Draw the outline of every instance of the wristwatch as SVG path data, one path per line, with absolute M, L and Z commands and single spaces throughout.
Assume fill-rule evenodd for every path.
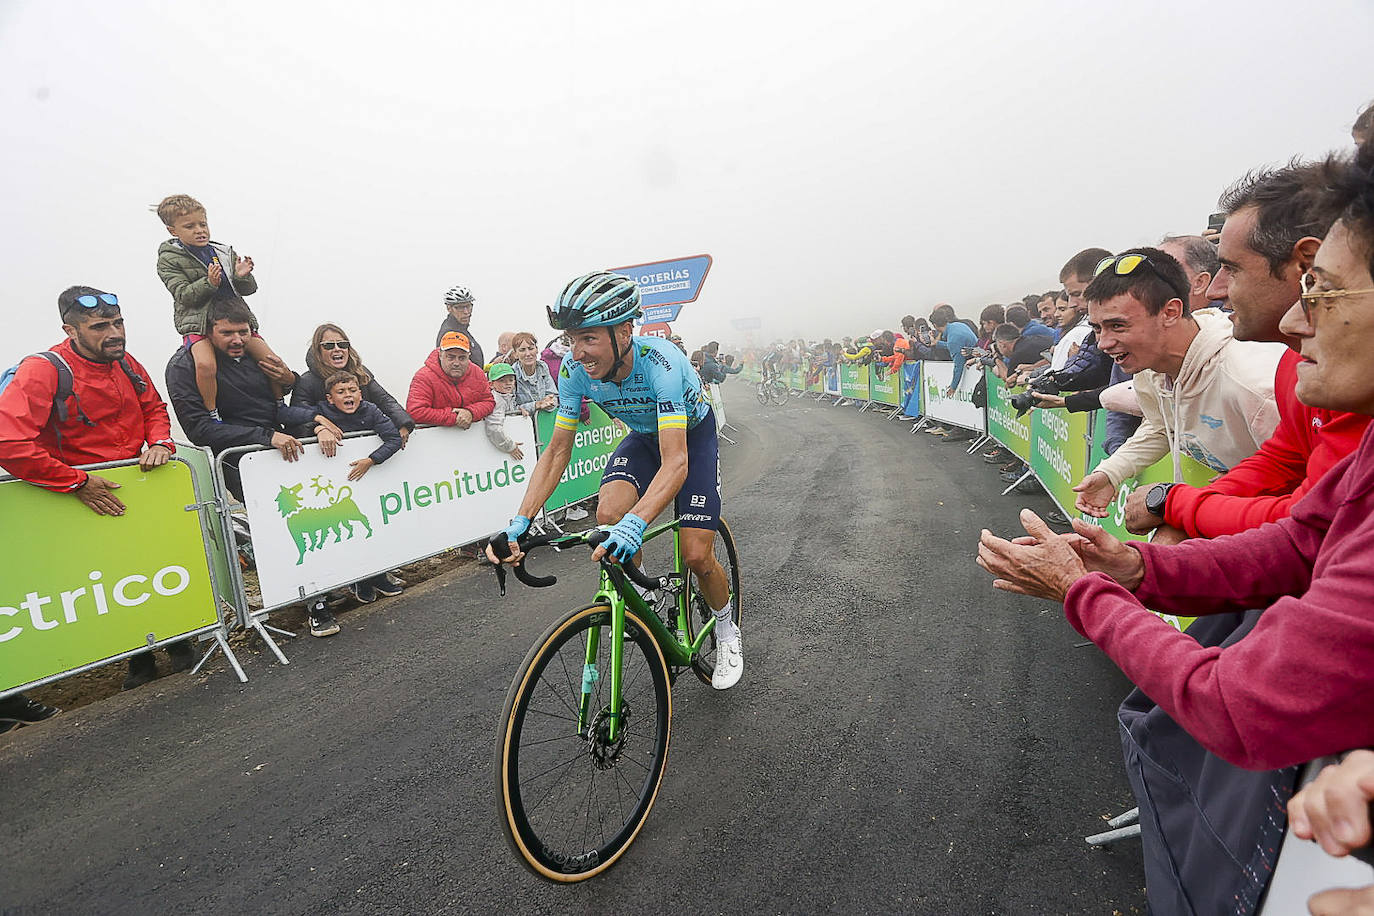
M 1165 482 L 1156 484 L 1150 488 L 1146 495 L 1145 504 L 1147 511 L 1161 519 L 1165 517 L 1165 510 L 1168 493 L 1177 484 Z

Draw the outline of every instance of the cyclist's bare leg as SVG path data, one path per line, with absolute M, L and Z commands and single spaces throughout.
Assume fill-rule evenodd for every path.
M 715 530 L 683 527 L 679 531 L 680 543 L 685 563 L 697 577 L 703 595 L 713 611 L 723 609 L 729 599 L 729 584 L 727 575 L 715 555 Z
M 599 490 L 597 512 L 597 524 L 602 525 L 613 525 L 619 522 L 640 498 L 636 487 L 626 480 L 611 480 L 602 484 Z

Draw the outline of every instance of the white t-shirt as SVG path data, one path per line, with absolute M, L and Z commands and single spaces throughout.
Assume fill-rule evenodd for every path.
M 1086 321 L 1080 320 L 1080 322 L 1063 333 L 1052 349 L 1050 368 L 1054 371 L 1064 368 L 1070 357 L 1071 348 L 1075 345 L 1081 347 L 1082 343 L 1091 333 L 1091 329 Z

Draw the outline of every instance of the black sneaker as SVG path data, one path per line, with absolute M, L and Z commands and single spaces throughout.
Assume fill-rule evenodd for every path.
M 155 659 L 151 652 L 145 652 L 129 657 L 128 672 L 124 681 L 122 689 L 127 690 L 133 689 L 155 680 L 158 676 Z
M 380 575 L 368 580 L 368 584 L 370 584 L 377 595 L 384 597 L 394 597 L 400 595 L 403 590 L 402 586 L 390 582 L 386 575 Z
M 364 604 L 370 603 L 376 600 L 377 592 L 370 580 L 357 582 L 352 587 L 353 595 L 358 602 Z
M 1072 528 L 1070 519 L 1065 515 L 1057 510 L 1051 510 L 1042 515 L 1047 524 L 1058 527 Z
M 317 637 L 327 637 L 338 633 L 340 628 L 332 612 L 321 604 L 318 604 L 311 612 L 309 616 L 310 635 Z
M 337 608 L 347 602 L 354 596 L 351 588 L 346 586 L 329 591 L 324 597 L 325 606 L 332 609 Z
M 406 581 L 394 571 L 390 571 L 385 574 L 385 577 L 388 582 L 393 585 L 403 587 L 407 585 Z
M 17 693 L 0 700 L 0 731 L 4 731 L 17 725 L 33 724 L 49 718 L 60 712 L 59 708 L 43 704 L 33 700 L 21 693 Z
M 187 671 L 194 667 L 199 658 L 195 647 L 190 640 L 184 640 L 179 642 L 171 644 L 167 648 L 171 663 L 171 672 L 176 673 Z

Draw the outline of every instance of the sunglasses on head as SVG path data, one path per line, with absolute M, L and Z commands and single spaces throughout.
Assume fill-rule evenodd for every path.
M 1125 254 L 1102 259 L 1097 265 L 1093 274 L 1094 278 L 1101 274 L 1110 267 L 1114 265 L 1116 276 L 1127 276 L 1133 273 L 1141 264 L 1145 264 L 1155 271 L 1155 266 L 1148 256 L 1137 254 Z
M 350 349 L 350 343 L 346 340 L 338 341 L 323 341 L 320 345 L 323 349 L 330 350 L 338 349 L 346 351 Z
M 96 295 L 89 294 L 80 296 L 75 299 L 76 303 L 88 309 L 92 309 L 98 307 L 101 303 L 111 306 L 118 306 L 119 302 L 118 298 L 115 294 L 109 293 L 103 293 Z

